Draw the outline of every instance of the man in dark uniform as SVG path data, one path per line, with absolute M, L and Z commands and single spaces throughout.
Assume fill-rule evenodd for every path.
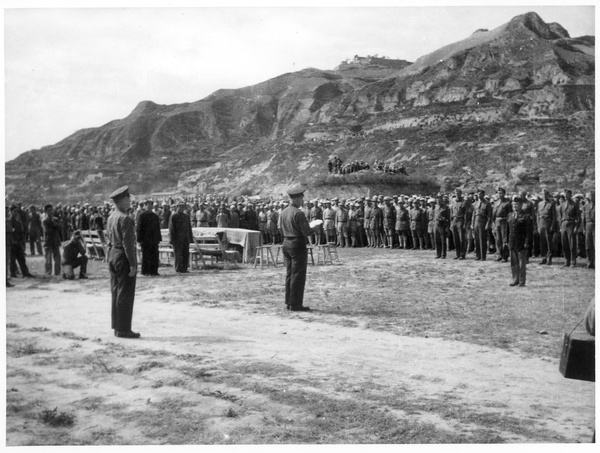
M 193 242 L 193 236 L 190 219 L 188 215 L 184 213 L 185 206 L 185 202 L 179 202 L 177 206 L 177 212 L 171 215 L 169 226 L 170 241 L 173 247 L 175 258 L 175 269 L 177 273 L 188 273 L 189 263 L 189 251 L 190 243 Z
M 160 220 L 157 214 L 153 212 L 153 201 L 148 199 L 145 203 L 145 210 L 139 216 L 136 225 L 136 230 L 137 242 L 140 243 L 142 252 L 142 262 L 141 271 L 142 275 L 158 276 L 159 258 L 159 244 L 162 238 L 161 235 Z
M 481 189 L 478 192 L 478 199 L 474 204 L 474 208 L 472 224 L 475 240 L 475 244 L 476 260 L 486 261 L 487 246 L 488 229 L 491 228 L 492 216 L 492 206 L 485 198 L 485 191 Z
M 307 237 L 311 235 L 313 231 L 310 226 L 306 217 L 300 209 L 303 203 L 305 188 L 296 185 L 287 191 L 291 204 L 281 212 L 281 227 L 284 238 L 282 249 L 286 269 L 285 300 L 287 309 L 294 311 L 310 311 L 309 307 L 303 305 L 303 300 L 307 268 Z
M 540 239 L 540 249 L 542 257 L 541 266 L 542 264 L 551 265 L 554 250 L 553 243 L 553 236 L 556 223 L 556 209 L 554 201 L 550 193 L 546 188 L 543 192 L 544 199 L 538 204 L 537 211 L 537 222 Z
M 124 186 L 114 191 L 110 196 L 116 208 L 107 220 L 107 232 L 109 251 L 108 256 L 109 268 L 111 279 L 112 306 L 111 313 L 111 325 L 115 332 L 115 336 L 125 338 L 139 338 L 141 334 L 131 331 L 132 318 L 136 284 L 137 264 L 135 231 L 133 219 L 127 214 L 130 207 L 130 196 L 128 187 Z
M 437 195 L 438 203 L 435 208 L 433 221 L 434 229 L 433 228 L 436 255 L 436 259 L 445 259 L 447 252 L 447 244 L 446 240 L 447 232 L 449 228 L 451 215 L 449 207 L 447 205 L 447 199 L 442 194 Z
M 508 215 L 512 210 L 510 201 L 505 196 L 506 192 L 505 189 L 501 187 L 497 189 L 498 199 L 493 211 L 494 235 L 496 239 L 496 252 L 498 256 L 495 261 L 502 261 L 507 262 L 509 254 L 508 249 L 507 223 Z
M 526 282 L 526 266 L 528 255 L 528 251 L 532 244 L 533 232 L 533 221 L 530 214 L 525 212 L 523 208 L 523 201 L 519 196 L 514 196 L 512 203 L 512 209 L 507 219 L 508 239 L 508 247 L 510 252 L 512 279 L 510 286 L 525 286 Z

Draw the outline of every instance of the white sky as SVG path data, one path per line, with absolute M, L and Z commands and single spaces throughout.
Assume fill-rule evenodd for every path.
M 523 6 L 439 6 L 447 3 L 436 2 L 427 7 L 361 7 L 359 3 L 346 1 L 343 8 L 326 1 L 311 3 L 330 7 L 290 7 L 268 8 L 264 2 L 253 7 L 105 8 L 74 9 L 76 2 L 49 3 L 15 2 L 4 1 L 5 161 L 11 160 L 23 152 L 56 143 L 79 129 L 99 126 L 128 115 L 140 101 L 150 100 L 159 104 L 171 104 L 197 101 L 222 88 L 238 88 L 258 83 L 285 73 L 309 67 L 332 69 L 344 59 L 359 55 L 376 54 L 412 61 L 445 45 L 465 38 L 480 28 L 492 29 L 523 13 L 534 10 L 547 22 L 559 22 L 572 36 L 595 35 L 595 11 L 590 1 L 584 6 Z M 145 5 L 162 6 L 160 2 L 145 1 Z M 170 5 L 186 5 L 191 2 L 169 2 Z M 136 4 L 122 1 L 111 6 Z

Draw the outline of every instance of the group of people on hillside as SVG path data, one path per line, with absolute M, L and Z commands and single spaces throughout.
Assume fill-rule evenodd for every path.
M 357 160 L 344 164 L 342 160 L 339 157 L 335 156 L 328 161 L 328 170 L 330 174 L 349 174 L 365 170 L 373 169 L 375 171 L 393 174 L 402 173 L 400 174 L 408 175 L 408 174 L 403 164 L 397 163 L 392 164 L 383 161 L 375 160 L 372 166 L 366 162 Z

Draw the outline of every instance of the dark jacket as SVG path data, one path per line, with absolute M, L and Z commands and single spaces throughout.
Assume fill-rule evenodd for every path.
M 521 211 L 521 213 L 511 212 L 508 216 L 508 246 L 509 250 L 514 250 L 519 251 L 530 248 L 532 244 L 533 230 L 533 221 L 531 215 Z
M 61 243 L 61 225 L 59 219 L 56 217 L 49 217 L 47 214 L 42 221 L 42 225 L 44 233 L 44 248 L 52 248 L 59 247 Z
M 139 214 L 136 224 L 136 232 L 137 242 L 141 244 L 158 245 L 162 239 L 160 221 L 158 215 L 151 211 L 144 211 Z

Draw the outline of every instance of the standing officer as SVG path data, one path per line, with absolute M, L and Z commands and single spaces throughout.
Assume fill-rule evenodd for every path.
M 507 223 L 508 215 L 512 210 L 510 201 L 505 197 L 506 193 L 505 189 L 501 187 L 497 188 L 498 200 L 493 212 L 494 233 L 496 240 L 496 252 L 498 256 L 495 261 L 502 261 L 507 262 L 509 254 L 508 249 Z
M 532 244 L 533 232 L 533 222 L 530 214 L 526 212 L 523 208 L 524 203 L 522 198 L 515 196 L 512 202 L 512 211 L 507 219 L 509 236 L 508 241 L 508 247 L 510 251 L 512 278 L 511 286 L 525 286 L 526 282 L 526 266 L 528 255 L 528 251 Z
M 37 247 L 38 254 L 42 256 L 42 243 L 41 239 L 43 232 L 41 220 L 41 217 L 37 210 L 35 206 L 31 205 L 30 208 L 30 214 L 28 218 L 28 227 L 30 248 L 32 257 L 35 253 L 35 247 Z
M 433 232 L 434 236 L 436 255 L 436 259 L 445 259 L 447 252 L 447 244 L 446 240 L 447 232 L 449 228 L 451 215 L 449 207 L 447 205 L 447 199 L 442 194 L 438 194 L 438 205 L 435 207 L 433 220 L 434 228 Z
M 396 211 L 393 205 L 391 204 L 392 198 L 388 196 L 384 196 L 384 204 L 382 209 L 383 213 L 383 227 L 385 235 L 386 240 L 384 246 L 391 249 L 394 245 L 395 241 L 394 239 L 396 218 Z
M 566 262 L 562 267 L 570 267 L 571 265 L 576 266 L 577 248 L 575 232 L 578 228 L 581 216 L 579 204 L 572 200 L 572 192 L 569 188 L 564 191 L 565 196 L 565 200 L 560 206 L 559 210 L 560 218 L 559 217 L 563 252 Z
M 127 214 L 130 207 L 130 196 L 128 186 L 123 186 L 113 192 L 110 196 L 116 208 L 107 220 L 107 232 L 109 250 L 108 259 L 111 278 L 112 308 L 111 312 L 112 326 L 115 332 L 115 336 L 125 338 L 139 338 L 140 334 L 131 330 L 137 271 L 137 260 L 135 246 L 135 231 L 133 219 Z
M 148 199 L 145 203 L 145 209 L 138 217 L 136 228 L 137 242 L 140 243 L 142 252 L 142 262 L 141 271 L 142 275 L 154 276 L 158 276 L 159 258 L 159 244 L 162 239 L 159 216 L 153 212 L 153 201 Z
M 55 216 L 53 207 L 51 204 L 47 204 L 44 208 L 45 216 L 42 222 L 44 238 L 45 262 L 45 274 L 51 277 L 53 269 L 55 277 L 61 275 L 61 257 L 60 253 L 61 237 L 61 226 L 58 218 Z
M 294 311 L 310 311 L 309 307 L 303 305 L 303 300 L 307 268 L 307 237 L 311 235 L 313 231 L 310 227 L 307 218 L 300 209 L 303 203 L 305 189 L 299 186 L 295 186 L 287 190 L 291 204 L 281 212 L 281 227 L 284 238 L 282 248 L 283 255 L 286 268 L 285 301 L 287 309 Z
M 543 195 L 544 199 L 538 204 L 537 211 L 537 222 L 540 239 L 540 249 L 542 257 L 541 265 L 552 265 L 552 260 L 554 247 L 553 246 L 553 237 L 556 220 L 556 209 L 554 201 L 550 193 L 547 189 L 543 189 Z
M 587 202 L 584 207 L 583 212 L 583 225 L 585 236 L 585 245 L 588 262 L 587 268 L 595 269 L 595 191 L 590 191 L 587 195 Z
M 457 188 L 455 190 L 456 198 L 451 208 L 451 212 L 452 220 L 451 227 L 456 253 L 455 260 L 464 260 L 465 258 L 467 247 L 466 238 L 465 217 L 468 206 L 468 202 L 463 198 L 461 189 Z
M 489 201 L 485 200 L 485 191 L 481 189 L 478 192 L 478 199 L 474 204 L 474 210 L 473 214 L 472 227 L 474 234 L 475 242 L 476 260 L 486 261 L 488 230 L 491 226 L 492 216 L 492 207 Z
M 190 219 L 188 215 L 184 213 L 185 206 L 185 202 L 181 201 L 177 204 L 177 212 L 171 215 L 169 226 L 170 241 L 174 250 L 175 260 L 175 269 L 177 273 L 188 273 L 189 261 L 189 251 L 190 243 L 193 242 L 193 236 Z

